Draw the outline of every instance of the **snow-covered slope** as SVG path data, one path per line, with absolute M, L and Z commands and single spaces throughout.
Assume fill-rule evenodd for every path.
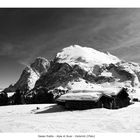
M 90 69 L 94 67 L 92 66 L 98 65 L 114 63 L 120 62 L 120 59 L 115 56 L 114 56 L 109 53 L 107 53 L 107 54 L 96 50 L 91 48 L 86 47 L 82 47 L 78 45 L 74 45 L 74 46 L 67 47 L 62 50 L 61 52 L 57 53 L 56 57 L 57 61 L 57 62 L 62 63 L 67 63 L 72 66 L 73 65 L 78 65 L 82 68 L 86 70 L 90 70 Z
M 140 133 L 140 103 L 136 103 L 134 104 L 129 106 L 125 108 L 115 110 L 111 110 L 103 108 L 84 110 L 70 111 L 66 110 L 60 106 L 56 105 L 48 104 L 44 104 L 24 105 L 2 106 L 0 108 L 0 132 L 19 132 L 44 133 L 46 134 L 51 133 L 59 133 L 57 134 L 64 133 L 90 133 L 94 134 L 96 132 L 100 132 L 104 133 L 104 132 L 108 133 L 112 132 L 129 133 L 131 132 L 136 133 Z M 38 107 L 40 109 L 35 109 Z M 94 138 L 89 138 L 92 139 Z
M 89 88 L 102 87 L 100 88 L 109 87 L 126 87 L 130 88 L 133 87 L 137 87 L 137 89 L 140 85 L 140 65 L 136 63 L 128 62 L 123 61 L 115 56 L 114 56 L 109 53 L 104 53 L 91 48 L 76 45 L 64 48 L 61 52 L 57 53 L 57 54 L 50 67 L 49 72 L 44 75 L 37 81 L 36 86 L 44 86 L 50 89 L 62 86 L 64 88 L 68 88 L 69 90 L 69 85 L 74 85 L 70 87 L 72 91 L 73 87 L 75 89 L 80 87 L 81 88 Z

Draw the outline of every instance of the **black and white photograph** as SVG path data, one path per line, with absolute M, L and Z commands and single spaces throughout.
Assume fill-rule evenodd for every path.
M 0 133 L 59 133 L 78 133 L 83 134 L 92 133 L 140 133 L 140 8 L 88 8 L 84 7 L 78 8 L 71 7 L 37 8 L 30 8 L 14 7 L 12 8 L 0 8 Z

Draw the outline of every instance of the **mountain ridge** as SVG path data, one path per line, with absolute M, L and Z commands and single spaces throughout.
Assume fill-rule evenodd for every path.
M 9 88 L 6 88 L 5 91 L 9 92 L 10 90 L 14 92 L 18 89 L 23 90 L 25 93 L 27 89 L 26 95 L 30 97 L 31 95 L 31 98 L 37 94 L 43 93 L 44 94 L 57 89 L 66 90 L 64 91 L 71 90 L 79 90 L 80 88 L 84 90 L 91 90 L 109 88 L 118 88 L 122 87 L 127 88 L 131 91 L 134 88 L 140 88 L 140 65 L 137 63 L 124 61 L 113 55 L 109 53 L 104 53 L 91 48 L 79 46 L 80 45 L 74 45 L 65 48 L 56 54 L 55 58 L 49 62 L 47 59 L 40 57 L 37 58 L 30 66 L 25 68 L 22 74 L 17 82 L 13 86 L 9 86 Z M 45 95 L 48 96 L 48 94 Z
M 29 65 L 31 66 L 26 66 L 21 75 L 19 79 L 14 85 L 10 85 L 9 87 L 4 89 L 5 92 L 14 92 L 18 89 L 23 90 L 21 91 L 32 90 L 30 89 L 34 88 L 35 83 L 43 73 L 46 73 L 48 69 L 50 64 L 48 60 L 42 57 L 37 57 L 34 62 Z

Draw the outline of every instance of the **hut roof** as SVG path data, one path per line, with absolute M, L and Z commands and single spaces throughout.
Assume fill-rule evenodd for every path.
M 72 100 L 75 101 L 73 100 L 78 101 L 96 101 L 100 98 L 101 94 L 100 92 L 88 93 L 84 93 L 80 92 L 82 93 L 68 93 L 60 96 L 57 100 L 58 101 L 66 101 L 70 100 L 68 101 Z
M 59 101 L 97 101 L 103 96 L 109 97 L 109 98 L 113 96 L 118 94 L 121 90 L 123 88 L 118 88 L 112 89 L 113 88 L 108 89 L 110 88 L 106 89 L 108 88 L 101 90 L 97 91 L 93 90 L 89 90 L 85 91 L 87 90 L 82 91 L 84 90 L 79 91 L 81 90 L 76 91 L 72 91 L 63 95 L 62 95 L 56 100 Z

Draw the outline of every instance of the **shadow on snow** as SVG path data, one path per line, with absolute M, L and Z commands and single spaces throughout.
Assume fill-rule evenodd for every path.
M 51 106 L 43 108 L 44 109 L 38 109 L 34 110 L 34 114 L 39 114 L 48 113 L 52 113 L 61 112 L 68 111 L 70 110 L 66 110 L 63 106 L 57 105 L 51 105 Z

